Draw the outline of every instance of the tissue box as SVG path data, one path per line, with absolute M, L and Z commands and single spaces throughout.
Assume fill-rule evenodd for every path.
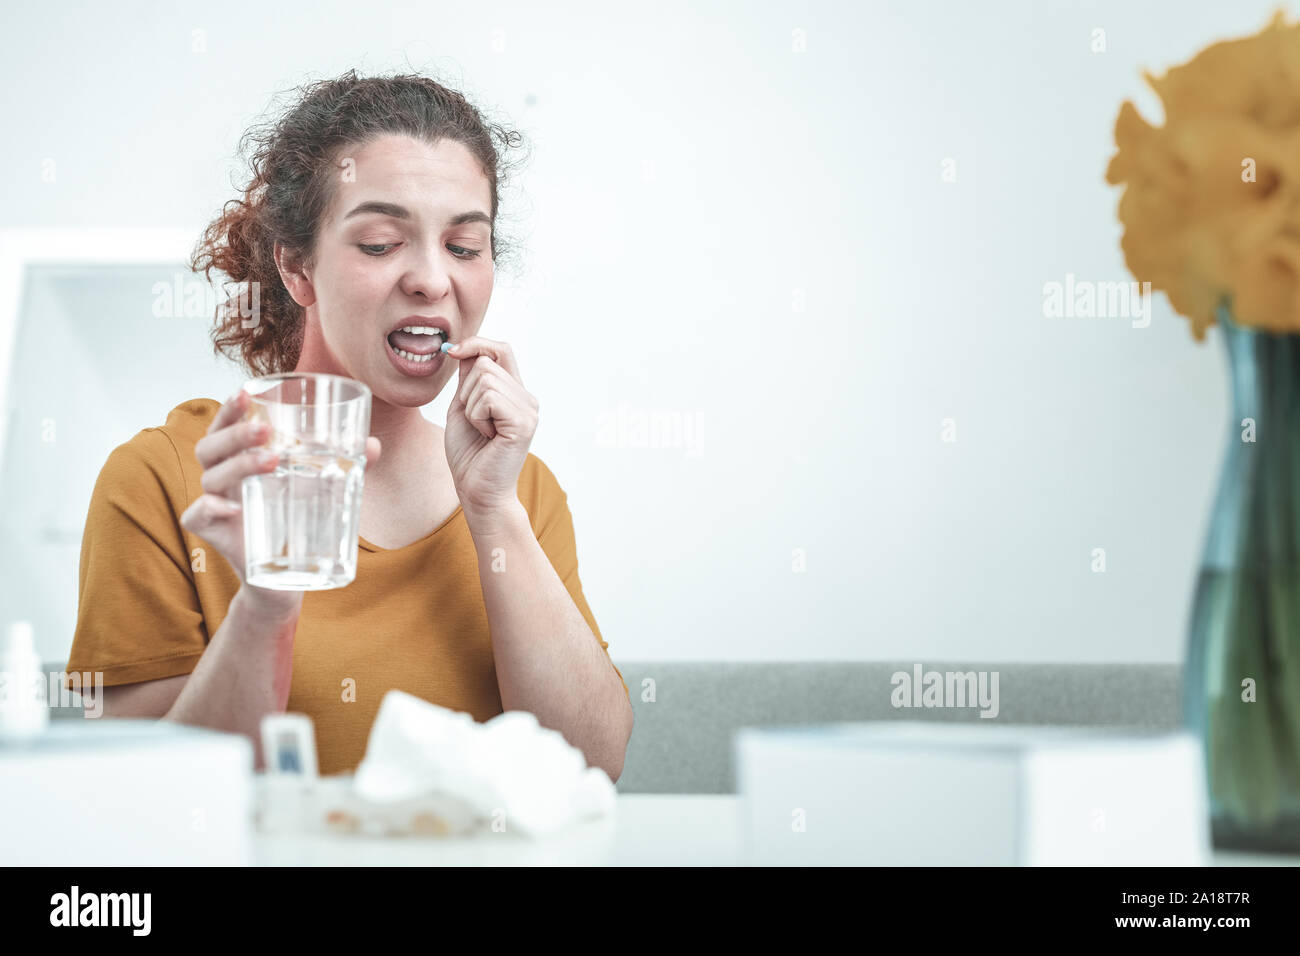
M 0 864 L 52 866 L 196 865 L 249 865 L 253 860 L 251 839 L 253 746 L 245 737 L 165 721 L 106 718 L 54 721 L 42 736 L 27 742 L 0 742 Z
M 1210 840 L 1202 754 L 1197 739 L 1185 732 L 1151 734 L 1105 729 L 889 721 L 740 730 L 733 743 L 748 864 L 763 865 L 1202 865 L 1209 861 Z

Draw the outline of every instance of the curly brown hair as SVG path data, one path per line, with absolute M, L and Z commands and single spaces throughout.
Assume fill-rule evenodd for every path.
M 523 143 L 521 134 L 490 123 L 459 93 L 421 74 L 359 77 L 353 69 L 338 77 L 297 87 L 297 101 L 277 118 L 252 126 L 240 140 L 240 154 L 252 143 L 251 175 L 242 198 L 228 201 L 197 243 L 189 264 L 194 273 L 202 271 L 210 283 L 213 268 L 244 289 L 257 289 L 259 318 L 248 328 L 234 304 L 238 294 L 225 290 L 226 301 L 218 306 L 211 335 L 215 352 L 242 364 L 254 376 L 292 371 L 297 364 L 303 340 L 306 311 L 291 298 L 274 260 L 274 246 L 279 241 L 294 272 L 314 266 L 318 226 L 333 197 L 334 172 L 341 157 L 381 135 L 405 133 L 434 145 L 441 140 L 460 141 L 476 157 L 491 185 L 491 256 L 495 265 L 511 245 L 498 237 L 497 221 L 500 191 L 513 164 L 506 162 L 506 151 Z

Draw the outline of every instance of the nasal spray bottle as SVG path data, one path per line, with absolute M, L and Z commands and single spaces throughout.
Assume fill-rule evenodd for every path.
M 6 643 L 0 658 L 0 742 L 21 741 L 32 739 L 42 734 L 48 727 L 49 717 L 46 681 L 40 658 L 35 649 L 32 625 L 25 620 L 9 624 Z

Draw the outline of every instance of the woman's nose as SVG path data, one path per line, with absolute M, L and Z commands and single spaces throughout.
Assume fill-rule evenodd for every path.
M 431 300 L 441 299 L 448 292 L 450 285 L 450 275 L 446 264 L 443 260 L 440 247 L 434 247 L 421 254 L 417 253 L 410 263 L 410 267 L 403 276 L 402 283 L 403 291 L 410 296 L 419 293 Z

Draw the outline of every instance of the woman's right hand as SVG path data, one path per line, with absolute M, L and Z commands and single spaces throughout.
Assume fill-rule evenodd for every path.
M 248 393 L 241 388 L 215 415 L 204 437 L 195 444 L 195 455 L 204 470 L 201 477 L 202 494 L 185 510 L 180 519 L 182 527 L 207 541 L 230 563 L 242 586 L 249 587 L 245 579 L 245 548 L 241 502 L 242 481 L 247 476 L 268 473 L 274 470 L 279 455 L 264 448 L 270 430 L 267 423 L 243 420 L 249 400 Z M 379 458 L 380 441 L 372 436 L 367 438 L 366 453 L 368 466 Z M 261 593 L 268 589 L 256 588 Z

